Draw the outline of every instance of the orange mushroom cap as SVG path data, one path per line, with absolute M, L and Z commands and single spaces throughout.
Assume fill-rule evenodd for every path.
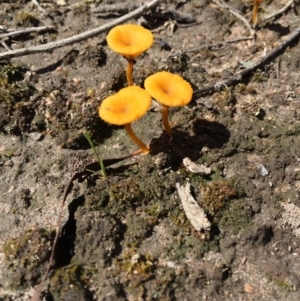
M 133 60 L 146 50 L 150 48 L 153 43 L 153 34 L 148 30 L 141 26 L 132 24 L 126 24 L 120 25 L 115 27 L 111 29 L 106 38 L 109 47 L 114 51 L 124 56 L 128 59 L 133 59 Z
M 155 99 L 159 102 L 167 106 L 183 106 L 187 104 L 192 100 L 193 90 L 190 84 L 181 77 L 181 76 L 164 71 L 153 74 L 145 79 L 144 85 L 147 92 Z
M 151 97 L 148 92 L 141 88 L 137 86 L 130 86 L 120 90 L 119 92 L 106 98 L 104 100 L 99 108 L 99 114 L 100 118 L 109 123 L 116 125 L 123 125 L 131 123 L 136 120 L 142 117 L 146 113 L 149 108 L 151 104 Z

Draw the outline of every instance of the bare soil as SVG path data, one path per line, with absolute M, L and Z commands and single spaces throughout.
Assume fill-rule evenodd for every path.
M 154 104 L 145 117 L 133 124 L 134 132 L 152 148 L 150 154 L 131 157 L 107 168 L 108 178 L 103 178 L 99 172 L 75 181 L 63 210 L 62 229 L 55 251 L 54 263 L 42 295 L 43 300 L 300 300 L 300 152 L 300 88 L 299 79 L 300 61 L 299 38 L 233 86 L 220 86 L 219 90 L 196 95 L 188 106 L 171 109 L 170 119 L 174 133 L 172 143 L 162 128 L 160 111 Z M 82 133 L 87 130 L 103 159 L 121 158 L 135 151 L 136 147 L 129 139 L 123 128 L 106 124 L 98 116 L 97 109 L 105 96 L 127 86 L 125 73 L 126 61 L 107 47 L 106 34 L 46 53 L 41 53 L 0 61 L 0 300 L 30 300 L 46 269 L 49 260 L 64 190 L 71 178 L 96 158 Z M 217 43 L 250 36 L 249 28 L 229 11 L 208 0 L 166 1 L 144 14 L 143 19 L 131 19 L 131 23 L 140 22 L 153 31 L 155 38 L 154 46 L 137 59 L 134 69 L 134 82 L 142 87 L 146 77 L 160 70 L 166 70 L 179 74 L 189 81 L 195 90 L 223 81 L 260 60 L 264 54 L 281 44 L 300 25 L 298 0 L 288 10 L 267 22 L 262 22 L 264 17 L 282 8 L 287 1 L 274 0 L 262 1 L 255 39 L 234 42 L 215 47 Z M 96 14 L 93 9 L 104 4 L 122 4 L 117 1 L 39 1 L 49 15 L 45 16 L 32 1 L 21 0 L 1 2 L 0 25 L 7 29 L 54 25 L 57 29 L 39 33 L 31 33 L 3 39 L 6 45 L 14 49 L 44 44 L 71 36 L 104 24 L 124 14 L 118 11 Z M 175 184 L 191 184 L 193 196 L 204 210 L 212 226 L 210 231 L 196 231 L 186 217 Z M 225 3 L 239 11 L 247 20 L 251 20 L 253 1 L 230 0 Z M 185 157 L 211 168 L 211 175 L 203 176 L 192 173 L 182 163 Z

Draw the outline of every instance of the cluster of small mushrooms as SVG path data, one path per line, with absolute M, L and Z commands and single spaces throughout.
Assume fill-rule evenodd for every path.
M 132 75 L 135 59 L 145 51 L 150 48 L 153 43 L 153 34 L 148 30 L 139 25 L 129 24 L 115 26 L 107 36 L 107 42 L 109 47 L 114 51 L 122 55 L 128 62 L 126 73 L 128 83 L 128 87 L 121 89 L 119 92 L 104 99 L 99 108 L 99 116 L 105 121 L 111 124 L 120 125 L 124 125 L 129 136 L 139 147 L 144 154 L 148 154 L 150 150 L 133 132 L 130 124 L 145 115 L 151 105 L 151 97 L 161 104 L 163 125 L 167 134 L 172 138 L 172 130 L 168 121 L 169 106 L 183 106 L 187 104 L 191 101 L 193 92 L 191 85 L 180 76 L 166 71 L 159 72 L 152 75 L 145 79 L 144 85 L 145 89 L 134 85 Z

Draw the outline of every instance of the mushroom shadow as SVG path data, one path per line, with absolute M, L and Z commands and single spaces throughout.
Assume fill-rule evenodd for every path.
M 269 23 L 271 24 L 267 24 L 264 26 L 268 29 L 277 33 L 279 33 L 280 36 L 285 36 L 289 34 L 290 34 L 290 27 L 288 26 L 283 26 L 279 23 Z
M 79 51 L 74 49 L 65 54 L 63 58 L 57 61 L 56 62 L 44 67 L 37 70 L 35 72 L 40 75 L 55 71 L 57 68 L 63 65 L 66 66 L 72 64 L 76 59 L 79 54 Z
M 193 129 L 196 137 L 204 144 L 202 145 L 209 147 L 210 149 L 221 148 L 224 144 L 228 142 L 230 137 L 230 133 L 228 129 L 222 124 L 217 122 L 212 122 L 202 119 L 196 119 L 193 125 Z
M 185 157 L 189 157 L 193 161 L 198 160 L 201 156 L 201 151 L 203 147 L 207 147 L 210 149 L 218 149 L 223 147 L 229 140 L 230 136 L 230 132 L 223 124 L 213 121 L 213 122 L 202 119 L 196 119 L 192 125 L 194 134 L 191 136 L 186 130 L 184 131 L 177 127 L 173 128 L 173 138 L 170 143 L 170 137 L 164 132 L 160 137 L 152 139 L 150 147 L 152 156 L 162 152 L 168 155 L 173 169 L 177 169 L 180 165 Z

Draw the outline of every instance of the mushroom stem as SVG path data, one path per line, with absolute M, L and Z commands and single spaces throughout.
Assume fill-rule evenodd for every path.
M 144 154 L 148 154 L 150 151 L 150 149 L 135 135 L 132 130 L 131 125 L 132 124 L 125 124 L 125 128 L 127 133 L 134 143 L 138 145 L 141 150 L 142 150 Z
M 168 106 L 161 104 L 162 106 L 162 119 L 164 128 L 168 135 L 172 137 L 172 130 L 169 124 L 168 117 L 169 110 L 169 106 Z
M 132 77 L 133 71 L 134 60 L 130 59 L 128 59 L 128 63 L 126 71 L 126 75 L 128 83 L 129 86 L 133 86 L 134 84 Z

